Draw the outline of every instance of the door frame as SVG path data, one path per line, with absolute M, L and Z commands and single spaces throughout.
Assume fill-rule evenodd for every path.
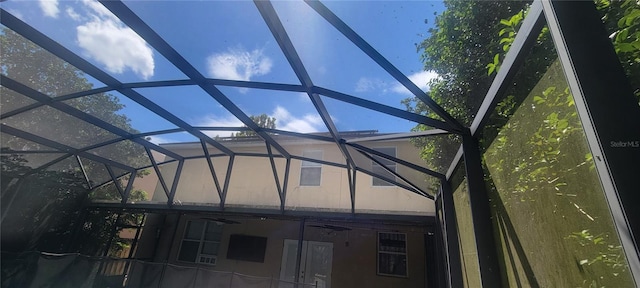
M 294 281 L 300 283 L 305 283 L 306 277 L 305 272 L 311 258 L 307 258 L 308 250 L 310 246 L 309 244 L 312 244 L 330 247 L 331 255 L 331 264 L 329 268 L 330 273 L 327 276 L 327 282 L 330 288 L 331 282 L 331 277 L 333 262 L 333 242 L 327 242 L 313 241 L 303 240 L 301 257 L 300 261 L 301 265 L 299 275 L 294 275 Z M 290 281 L 284 278 L 286 272 L 285 268 L 287 263 L 288 253 L 291 253 L 295 250 L 290 251 L 287 247 L 295 247 L 297 251 L 298 244 L 298 240 L 294 239 L 284 239 L 283 244 L 282 256 L 280 270 L 280 280 L 285 281 Z

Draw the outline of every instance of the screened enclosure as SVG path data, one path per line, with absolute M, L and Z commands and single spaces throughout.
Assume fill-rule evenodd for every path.
M 633 1 L 494 1 L 395 2 L 279 1 L 77 1 L 6 1 L 1 3 L 2 44 L 1 87 L 2 287 L 35 286 L 48 279 L 83 286 L 122 285 L 139 288 L 145 285 L 199 287 L 218 281 L 229 287 L 342 287 L 350 283 L 337 272 L 312 283 L 297 277 L 305 263 L 302 248 L 306 229 L 326 229 L 313 237 L 334 237 L 350 248 L 349 231 L 389 230 L 375 234 L 375 275 L 412 279 L 419 269 L 420 287 L 640 287 L 639 228 L 637 166 L 640 156 L 640 4 Z M 199 239 L 188 238 L 190 221 L 206 219 L 232 227 L 232 217 L 241 217 L 244 234 L 273 218 L 276 233 L 284 243 L 299 234 L 296 258 L 283 251 L 282 270 L 289 269 L 291 279 L 240 274 L 197 266 L 140 258 L 145 243 L 165 241 L 150 223 L 175 216 L 175 232 L 168 239 L 166 256 L 187 259 L 185 241 L 194 244 L 190 253 L 212 264 L 224 258 L 216 250 L 227 238 L 246 239 L 218 231 L 214 240 L 203 227 Z M 412 256 L 408 236 L 423 241 L 421 256 Z M 345 221 L 345 229 L 322 225 L 328 221 Z M 414 227 L 396 237 L 393 225 Z M 111 274 L 126 277 L 109 284 Z M 64 262 L 58 273 L 49 268 Z

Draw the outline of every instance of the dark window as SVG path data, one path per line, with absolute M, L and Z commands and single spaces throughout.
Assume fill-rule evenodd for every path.
M 402 233 L 394 233 L 380 232 L 378 235 L 378 274 L 382 275 L 406 277 L 408 276 L 407 266 L 407 251 L 406 234 Z
M 188 221 L 184 236 L 180 248 L 178 259 L 179 261 L 192 262 L 214 265 L 216 264 L 217 257 L 220 241 L 222 234 L 222 226 L 224 225 L 211 221 L 204 221 Z

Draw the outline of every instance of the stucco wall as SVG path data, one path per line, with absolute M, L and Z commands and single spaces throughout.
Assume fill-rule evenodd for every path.
M 300 186 L 300 174 L 302 161 L 293 159 L 290 166 L 285 207 L 289 210 L 317 210 L 341 212 L 350 212 L 351 202 L 347 172 L 345 168 L 328 165 L 321 165 L 321 186 Z M 235 156 L 225 205 L 247 206 L 278 209 L 280 204 L 275 176 L 271 169 L 272 165 L 268 157 Z M 372 186 L 372 177 L 359 171 L 356 176 L 356 212 L 404 214 L 434 215 L 435 208 L 432 200 L 395 186 Z M 214 205 L 220 201 L 213 178 L 205 158 L 185 161 L 175 198 L 180 203 Z M 334 144 L 316 141 L 297 141 L 282 144 L 291 154 L 301 156 L 306 150 L 322 151 L 322 160 L 345 164 L 344 157 Z M 382 147 L 396 147 L 397 157 L 412 163 L 421 164 L 418 150 L 409 141 L 387 141 L 367 145 L 371 148 Z M 222 155 L 211 147 L 210 152 L 219 187 L 224 188 L 230 157 Z M 397 165 L 396 172 L 422 189 L 428 191 L 426 175 L 405 166 Z M 264 143 L 242 143 L 233 147 L 233 151 L 239 153 L 267 153 Z M 198 144 L 167 147 L 182 155 L 193 156 L 203 153 Z M 284 187 L 285 163 L 284 158 L 274 158 L 279 184 Z M 367 170 L 371 171 L 371 160 L 355 151 L 350 152 L 357 164 Z M 171 166 L 164 169 L 171 170 Z
M 379 223 L 330 222 L 324 221 L 320 222 L 307 221 L 303 240 L 333 243 L 332 283 L 331 287 L 425 287 L 425 255 L 424 240 L 425 228 L 417 225 L 387 225 Z M 300 221 L 294 220 L 226 217 L 224 218 L 237 221 L 241 224 L 224 224 L 223 233 L 216 266 L 210 267 L 220 271 L 230 271 L 248 275 L 280 278 L 280 272 L 284 240 L 289 239 L 298 240 Z M 377 233 L 390 231 L 407 233 L 408 259 L 408 278 L 383 276 L 377 275 Z M 164 226 L 168 229 L 162 233 L 159 244 L 157 256 L 166 257 L 168 251 L 168 259 L 156 259 L 156 261 L 166 261 L 177 265 L 192 266 L 196 264 L 177 261 L 181 241 L 188 220 L 207 218 L 201 215 L 182 215 L 179 220 L 175 217 L 168 217 Z M 255 236 L 268 237 L 264 264 L 260 263 L 226 259 L 230 234 L 242 234 Z M 326 224 L 350 227 L 351 231 L 334 231 L 312 226 Z M 141 239 L 140 245 L 155 246 L 151 243 L 146 243 Z M 175 239 L 173 229 L 177 223 Z

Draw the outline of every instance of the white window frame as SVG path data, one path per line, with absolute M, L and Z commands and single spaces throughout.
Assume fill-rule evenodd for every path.
M 371 149 L 391 156 L 396 158 L 397 152 L 397 148 L 394 146 L 390 147 L 376 147 Z M 372 176 L 372 186 L 377 187 L 386 187 L 395 186 L 395 185 L 379 178 Z M 386 171 L 383 167 L 384 166 L 378 165 L 375 161 L 371 161 L 372 166 L 372 172 L 376 173 L 376 168 L 381 170 L 385 173 L 389 173 L 392 179 L 396 180 L 394 175 Z M 390 164 L 383 165 L 392 171 L 397 172 L 397 163 L 393 162 Z M 380 151 L 383 149 L 393 149 L 393 155 Z M 375 158 L 379 161 L 391 161 L 386 159 L 379 159 L 383 157 L 372 155 L 371 156 Z
M 216 264 L 218 255 L 217 254 L 219 252 L 221 239 L 213 240 L 206 240 L 205 237 L 206 231 L 209 225 L 216 225 L 221 226 L 224 224 L 213 221 L 199 220 L 188 220 L 185 226 L 183 235 L 180 244 L 178 253 L 175 259 L 180 262 L 192 263 L 208 265 L 215 266 Z M 199 243 L 195 261 L 191 262 L 192 261 L 181 260 L 180 257 L 182 251 L 183 243 L 186 242 L 197 242 Z M 190 224 L 194 222 L 204 222 L 204 226 L 200 234 L 200 239 L 186 239 L 186 238 Z M 211 254 L 203 253 L 203 248 L 206 243 L 214 243 L 218 245 L 218 250 L 215 252 L 216 254 Z M 222 227 L 221 229 L 221 236 L 222 238 Z
M 395 277 L 408 278 L 409 274 L 408 244 L 407 233 L 391 232 L 378 232 L 377 237 L 377 255 L 376 253 L 377 270 L 376 271 L 378 275 Z M 405 262 L 405 275 L 396 274 L 382 273 L 380 271 L 381 262 L 380 264 L 380 254 L 395 255 L 404 256 Z M 389 250 L 394 250 L 392 246 L 386 249 L 381 249 L 381 235 L 384 234 L 389 235 L 393 235 L 399 239 L 394 241 L 404 241 L 404 248 L 398 249 L 400 251 L 386 251 Z M 405 240 L 401 240 L 402 237 Z
M 321 186 L 322 180 L 322 164 L 314 162 L 308 161 L 303 160 L 301 164 L 299 185 L 302 186 L 314 187 Z M 317 171 L 318 177 L 318 184 L 310 183 L 303 183 L 303 170 L 310 170 Z M 302 154 L 306 158 L 316 159 L 323 160 L 323 150 L 304 150 Z

